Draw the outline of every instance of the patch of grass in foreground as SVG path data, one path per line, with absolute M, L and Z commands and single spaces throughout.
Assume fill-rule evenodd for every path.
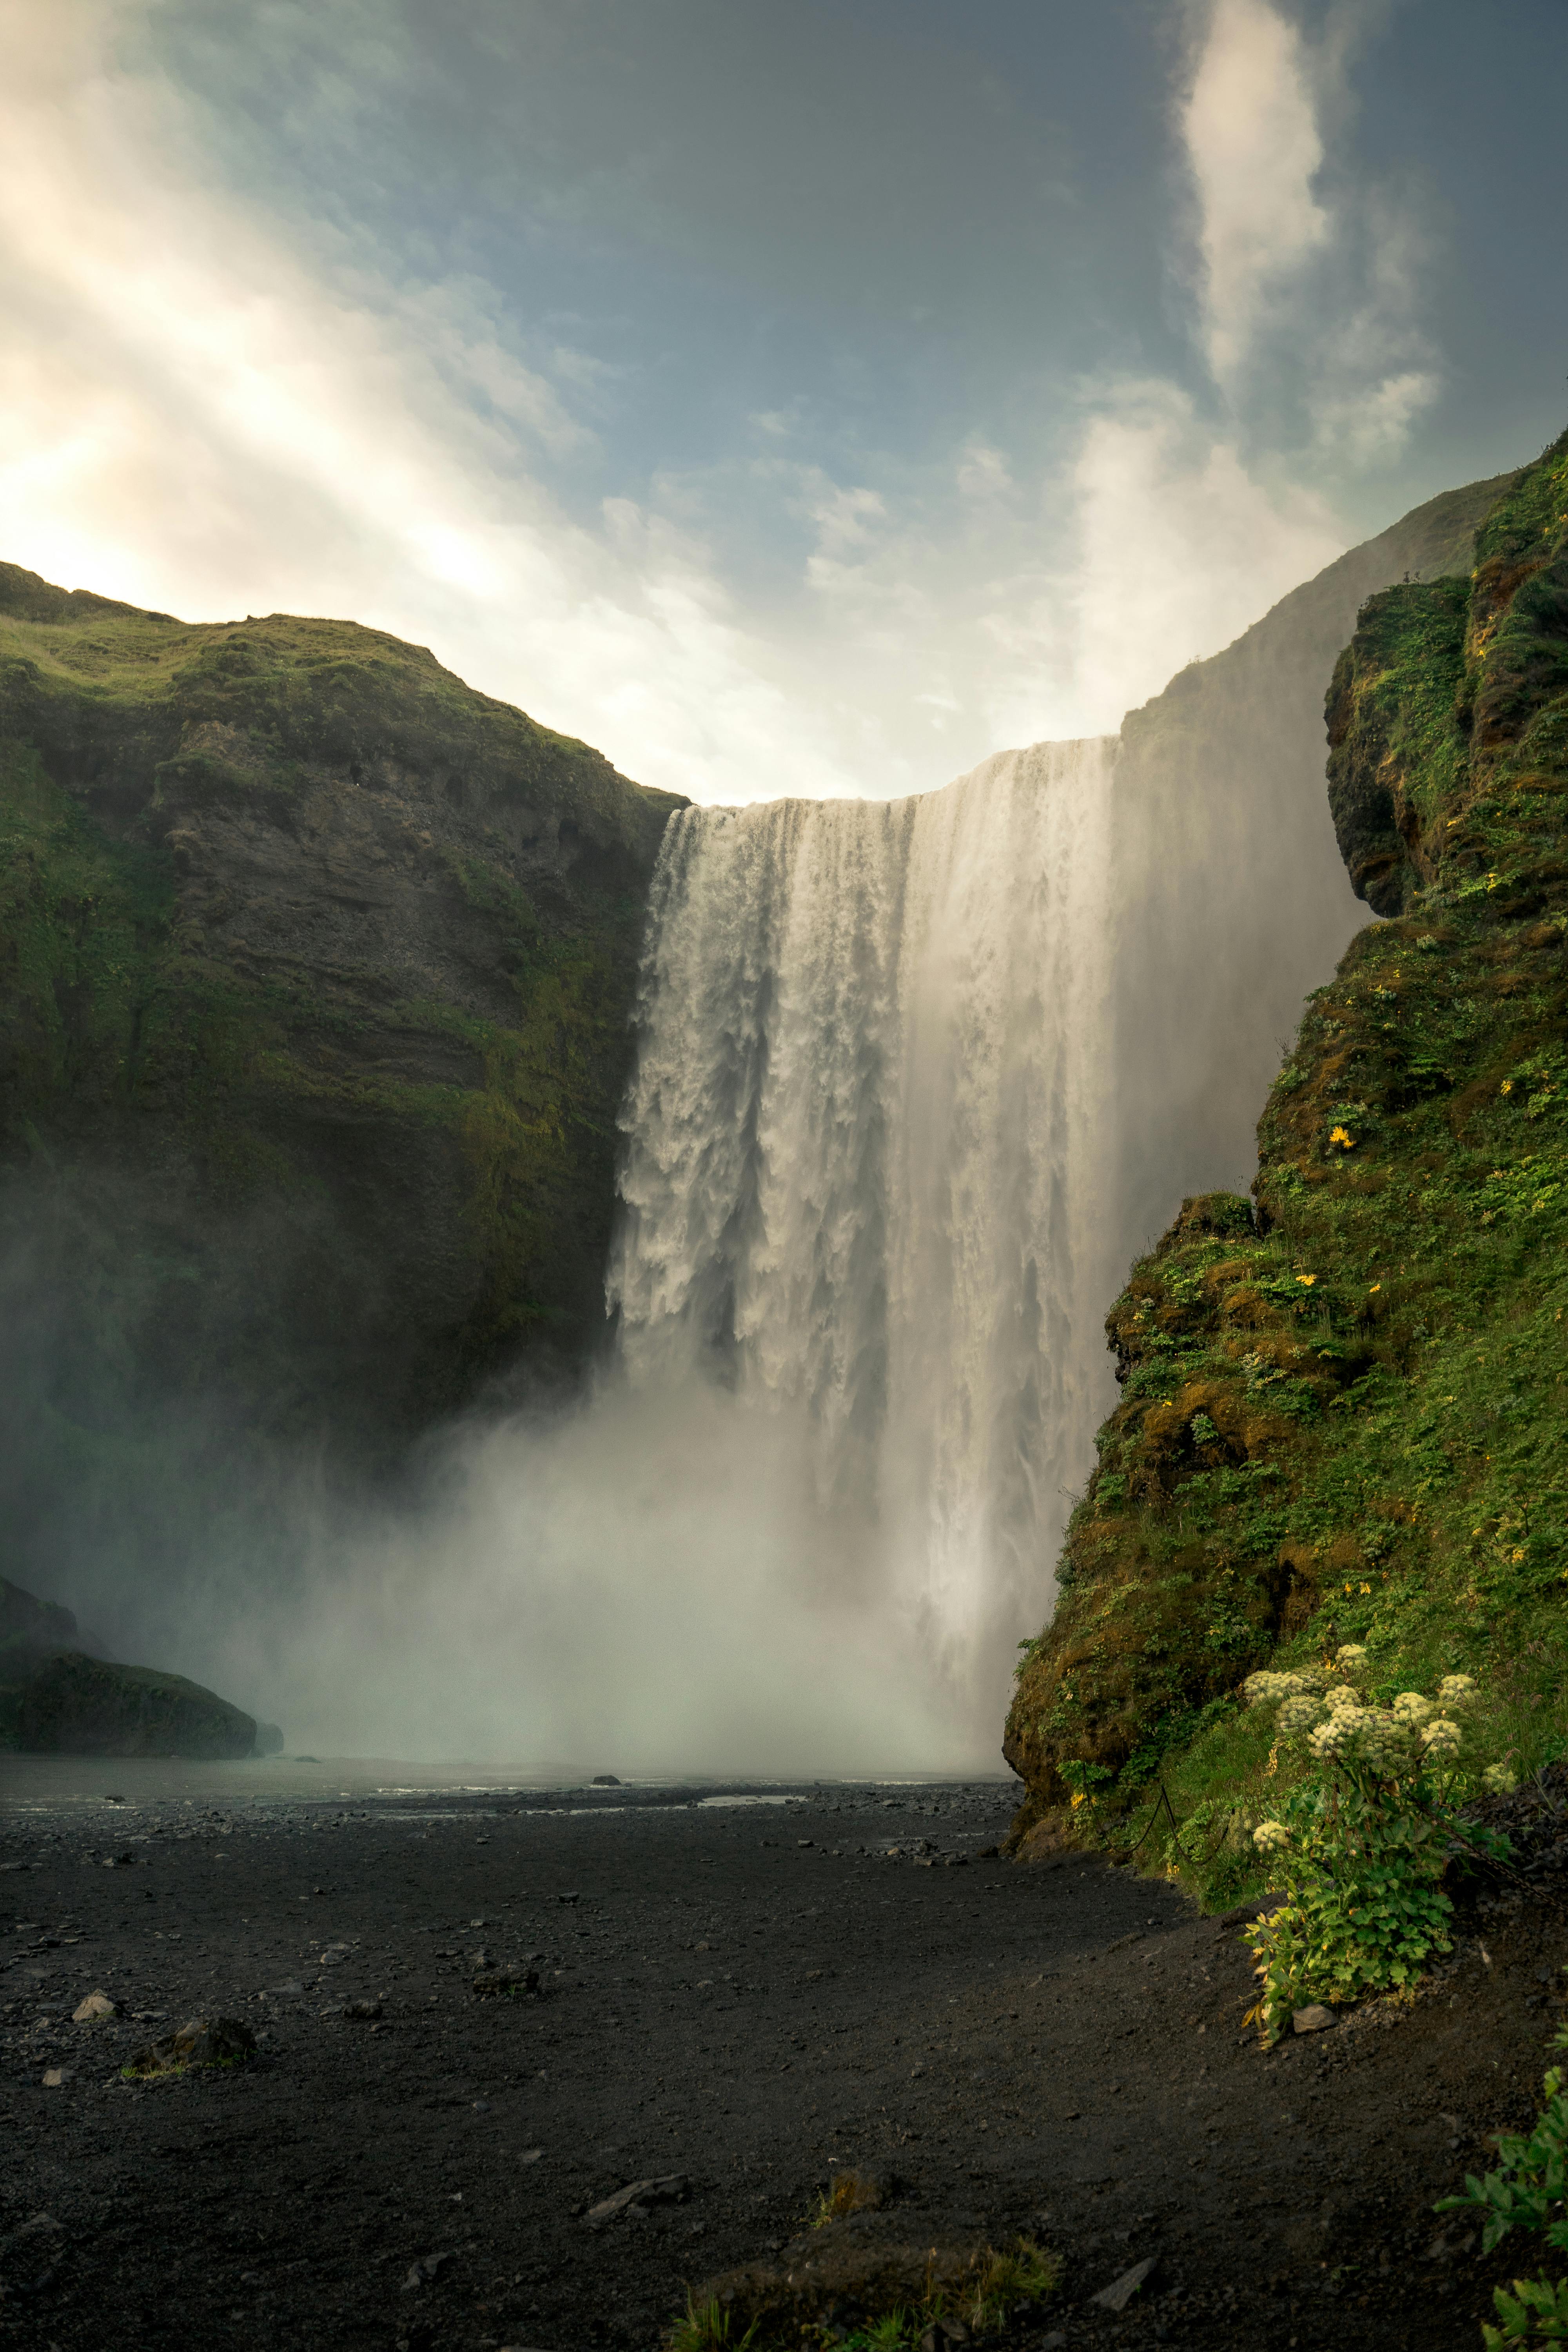
M 961 2320 L 973 2336 L 984 2337 L 1001 2331 L 1018 2305 L 1041 2303 L 1056 2291 L 1062 2273 L 1059 2258 L 1033 2241 L 1021 2238 L 1005 2251 L 988 2247 L 975 2257 L 968 2276 L 954 2284 L 929 2277 L 925 2292 L 916 2304 L 899 2304 L 866 2317 L 846 2336 L 824 2326 L 790 2323 L 780 2316 L 772 2327 L 760 2317 L 737 2336 L 735 2315 L 714 2295 L 700 2302 L 689 2292 L 685 2315 L 676 2321 L 666 2339 L 667 2352 L 764 2352 L 774 2344 L 798 2346 L 801 2341 L 836 2347 L 837 2352 L 910 2352 L 937 2320 Z

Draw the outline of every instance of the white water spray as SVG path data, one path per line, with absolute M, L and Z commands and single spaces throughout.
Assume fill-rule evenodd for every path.
M 900 802 L 783 802 L 735 811 L 689 808 L 672 820 L 654 881 L 623 1190 L 626 1212 L 608 1286 L 633 1387 L 716 1379 L 746 1408 L 805 1418 L 814 1518 L 834 1521 L 840 1572 L 933 1662 L 963 1715 L 1000 1721 L 1011 1643 L 1039 1622 L 1071 1486 L 1082 1484 L 1110 1387 L 1101 1325 L 1107 1297 L 1109 873 L 1114 742 L 1096 740 L 1002 753 L 942 792 Z

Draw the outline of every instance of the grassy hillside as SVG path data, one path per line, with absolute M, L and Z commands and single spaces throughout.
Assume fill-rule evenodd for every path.
M 1016 1834 L 1073 1835 L 1180 1866 L 1215 1901 L 1237 1899 L 1256 1873 L 1246 1830 L 1279 1787 L 1268 1719 L 1242 1714 L 1235 1691 L 1247 1672 L 1363 1642 L 1384 1694 L 1452 1670 L 1477 1675 L 1489 1695 L 1491 1745 L 1529 1768 L 1568 1743 L 1568 435 L 1510 484 L 1481 526 L 1469 581 L 1409 582 L 1371 598 L 1328 697 L 1331 810 L 1357 890 L 1391 919 L 1357 935 L 1331 982 L 1316 992 L 1263 1115 L 1255 1203 L 1228 1194 L 1196 1198 L 1131 1276 L 1107 1322 L 1122 1391 L 1064 1547 L 1056 1616 L 1023 1656 L 1005 1749 L 1030 1790 Z
M 238 1384 L 275 1423 L 364 1419 L 406 1428 L 462 1400 L 495 1366 L 531 1346 L 570 1360 L 603 1328 L 602 1270 L 612 1208 L 615 1135 L 647 884 L 672 797 L 639 790 L 595 751 L 466 687 L 424 650 L 350 624 L 279 616 L 195 627 L 0 569 L 0 1193 L 8 1313 L 35 1343 L 35 1376 L 65 1414 L 113 1419 L 106 1396 L 151 1377 L 190 1391 Z

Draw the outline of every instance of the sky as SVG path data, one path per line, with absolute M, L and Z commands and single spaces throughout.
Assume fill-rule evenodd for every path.
M 350 616 L 426 645 L 465 678 L 603 748 L 629 776 L 708 802 L 928 789 L 1005 745 L 1107 731 L 1190 658 L 1216 651 L 1295 583 L 1428 495 L 1531 457 L 1564 423 L 1568 335 L 1561 256 L 1568 166 L 1557 121 L 1568 55 L 1563 0 L 1 0 L 0 555 L 58 580 L 201 620 L 285 610 Z

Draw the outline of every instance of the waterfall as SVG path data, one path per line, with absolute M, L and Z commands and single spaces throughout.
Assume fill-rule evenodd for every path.
M 1002 1697 L 1010 1643 L 1038 1622 L 1071 1486 L 1081 1484 L 1110 1388 L 1101 1324 L 1111 1284 L 1103 1205 L 1110 1181 L 1106 1035 L 1111 972 L 1108 927 L 1112 740 L 1003 752 L 944 790 L 895 803 L 838 800 L 685 809 L 671 821 L 654 882 L 640 1001 L 638 1057 L 626 1108 L 622 1219 L 607 1284 L 626 1374 L 636 1389 L 706 1377 L 752 1408 L 803 1419 L 813 1506 L 858 1535 L 836 1548 L 839 1567 L 900 1615 L 971 1706 Z

